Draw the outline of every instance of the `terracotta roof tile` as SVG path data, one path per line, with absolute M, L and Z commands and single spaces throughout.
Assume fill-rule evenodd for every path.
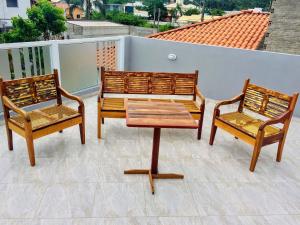
M 269 13 L 255 12 L 251 10 L 243 11 L 236 14 L 220 17 L 220 18 L 185 26 L 167 31 L 158 33 L 148 36 L 150 38 L 169 40 L 184 42 L 222 46 L 249 49 L 257 49 L 264 37 L 268 27 L 269 21 Z

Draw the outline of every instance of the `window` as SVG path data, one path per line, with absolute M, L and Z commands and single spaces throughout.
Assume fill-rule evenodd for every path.
M 77 19 L 80 19 L 80 14 L 77 14 Z
M 18 0 L 6 0 L 7 6 L 8 7 L 18 7 Z

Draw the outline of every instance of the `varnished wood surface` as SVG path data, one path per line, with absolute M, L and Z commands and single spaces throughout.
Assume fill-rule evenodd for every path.
M 186 128 L 195 129 L 199 127 L 191 115 L 182 103 L 167 102 L 133 101 L 129 100 L 125 100 L 126 116 L 126 123 L 128 127 L 142 127 L 165 128 Z
M 291 96 L 253 84 L 250 84 L 249 78 L 245 83 L 242 94 L 230 100 L 226 100 L 219 103 L 215 106 L 211 130 L 210 145 L 213 145 L 214 139 L 218 127 L 230 133 L 234 136 L 254 146 L 250 167 L 250 171 L 254 171 L 262 147 L 274 143 L 279 142 L 276 161 L 280 161 L 282 156 L 283 148 L 289 126 L 296 104 L 299 94 L 295 93 Z M 232 104 L 236 102 L 239 102 L 238 112 L 235 112 L 220 114 L 220 106 Z M 246 109 L 269 118 L 271 118 L 265 121 L 259 119 L 259 115 L 251 117 L 247 116 L 242 110 Z M 271 125 L 281 124 L 284 126 L 280 129 Z

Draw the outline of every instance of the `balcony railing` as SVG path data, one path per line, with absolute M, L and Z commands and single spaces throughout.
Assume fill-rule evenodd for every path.
M 54 41 L 7 44 L 0 45 L 0 75 L 6 79 L 14 79 L 48 73 L 56 67 L 59 71 L 62 86 L 71 92 L 81 92 L 87 90 L 96 90 L 98 83 L 99 67 L 104 66 L 109 69 L 140 71 L 190 72 L 197 69 L 200 73 L 199 85 L 203 92 L 208 98 L 219 99 L 229 98 L 238 93 L 245 79 L 249 78 L 256 83 L 288 94 L 299 92 L 300 82 L 299 70 L 300 60 L 300 55 L 279 54 L 270 52 L 236 49 L 187 43 L 183 43 L 128 36 L 120 37 L 94 38 Z M 300 117 L 300 108 L 299 103 L 294 114 Z M 170 58 L 170 53 L 177 57 Z

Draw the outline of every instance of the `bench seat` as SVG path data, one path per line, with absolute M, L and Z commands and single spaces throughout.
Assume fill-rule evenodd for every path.
M 196 102 L 192 100 L 170 99 L 162 99 L 142 98 L 128 98 L 128 100 L 142 101 L 146 101 L 165 102 L 171 102 L 173 101 L 177 103 L 181 103 L 185 105 L 185 106 L 191 114 L 192 113 L 200 114 L 200 106 L 198 106 Z M 115 98 L 105 97 L 104 99 L 103 97 L 102 110 L 103 111 L 124 111 L 125 113 L 125 109 L 124 102 L 125 98 Z

